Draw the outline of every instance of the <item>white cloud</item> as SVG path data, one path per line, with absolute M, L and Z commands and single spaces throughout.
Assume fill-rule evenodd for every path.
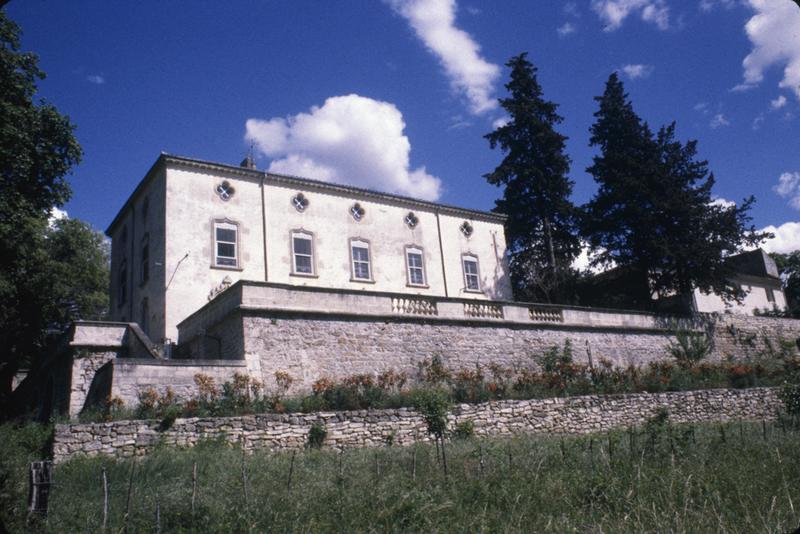
M 758 85 L 763 79 L 765 70 L 772 65 L 784 65 L 783 77 L 778 86 L 793 91 L 800 101 L 800 30 L 800 10 L 794 2 L 787 0 L 747 0 L 756 13 L 745 25 L 746 32 L 753 46 L 752 51 L 743 59 L 744 75 L 744 83 L 739 85 L 744 87 Z
M 633 13 L 638 12 L 643 20 L 654 23 L 659 29 L 664 30 L 669 29 L 669 8 L 664 0 L 592 0 L 592 8 L 605 24 L 604 31 L 613 31 L 620 28 L 625 19 Z
M 67 211 L 54 206 L 51 208 L 50 213 L 48 219 L 48 225 L 51 229 L 56 227 L 55 226 L 56 221 L 69 218 Z
M 575 18 L 579 18 L 581 14 L 575 1 L 569 1 L 564 4 L 563 8 L 563 12 L 567 15 Z
M 709 12 L 718 6 L 722 7 L 726 9 L 732 9 L 736 4 L 738 0 L 701 0 L 699 6 L 700 9 L 705 12 Z
M 720 206 L 724 208 L 730 208 L 736 206 L 736 202 L 720 197 L 714 197 L 710 203 L 713 206 Z
M 103 76 L 96 74 L 91 74 L 86 77 L 87 81 L 94 84 L 100 85 L 105 83 L 105 79 Z
M 764 115 L 765 114 L 761 113 L 755 117 L 752 124 L 752 129 L 755 130 L 759 130 L 763 124 L 765 119 Z
M 385 0 L 396 12 L 407 20 L 417 36 L 439 60 L 444 69 L 453 89 L 465 96 L 468 101 L 471 112 L 475 114 L 482 114 L 497 108 L 497 103 L 493 95 L 495 82 L 500 74 L 500 66 L 487 62 L 480 54 L 480 47 L 469 34 L 455 26 L 455 17 L 456 5 L 455 0 Z
M 506 116 L 504 116 L 494 120 L 492 124 L 493 129 L 497 129 L 502 127 L 509 123 L 510 122 L 510 118 Z
M 557 28 L 557 32 L 559 36 L 564 37 L 575 32 L 576 30 L 575 26 L 569 22 L 565 22 L 564 24 Z
M 795 209 L 800 210 L 800 172 L 784 172 L 779 177 L 778 185 L 773 186 L 773 191 L 783 198 L 789 199 L 789 205 Z
M 716 129 L 720 127 L 730 126 L 730 122 L 723 113 L 716 113 L 710 122 L 709 125 L 712 129 Z
M 638 64 L 627 64 L 620 69 L 624 72 L 626 76 L 627 75 L 629 79 L 633 80 L 641 78 L 646 78 L 650 76 L 654 70 L 654 67 L 650 65 Z
M 250 118 L 246 123 L 246 139 L 253 142 L 261 152 L 272 159 L 269 170 L 273 172 L 303 176 L 320 180 L 342 183 L 403 194 L 427 200 L 437 200 L 441 193 L 441 180 L 427 173 L 424 167 L 410 169 L 409 157 L 411 145 L 404 133 L 405 124 L 401 112 L 392 104 L 352 94 L 328 98 L 321 107 L 314 106 L 309 111 L 288 117 L 265 120 Z
M 800 250 L 800 222 L 790 222 L 783 223 L 779 226 L 770 225 L 763 228 L 759 231 L 774 233 L 774 237 L 765 241 L 765 242 L 759 246 L 769 253 L 773 252 L 780 253 L 788 253 L 796 250 Z
M 780 109 L 786 105 L 787 101 L 786 97 L 784 95 L 780 95 L 779 97 L 775 99 L 770 101 L 770 107 L 772 110 L 776 110 Z

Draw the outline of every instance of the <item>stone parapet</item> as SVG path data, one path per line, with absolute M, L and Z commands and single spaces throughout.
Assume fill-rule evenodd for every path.
M 205 439 L 221 439 L 249 450 L 264 449 L 273 451 L 306 447 L 310 427 L 316 423 L 324 425 L 327 431 L 324 447 L 337 449 L 411 444 L 429 439 L 422 416 L 410 409 L 393 409 L 303 414 L 266 414 L 236 417 L 178 419 L 167 429 L 161 431 L 159 421 L 125 421 L 91 424 L 58 424 L 56 428 L 53 449 L 54 459 L 58 464 L 75 457 L 100 455 L 126 457 L 146 455 L 158 444 L 188 448 Z M 583 434 L 640 426 L 662 409 L 668 410 L 671 421 L 678 423 L 695 423 L 740 420 L 765 420 L 774 418 L 781 405 L 777 388 L 754 388 L 742 390 L 721 389 L 651 394 L 631 394 L 490 402 L 476 405 L 457 405 L 448 416 L 448 424 L 451 429 L 459 422 L 473 421 L 476 436 L 498 436 L 532 433 L 563 434 Z

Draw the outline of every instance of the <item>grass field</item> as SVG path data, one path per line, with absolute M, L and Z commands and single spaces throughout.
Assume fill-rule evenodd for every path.
M 191 450 L 162 449 L 135 462 L 96 458 L 74 460 L 57 467 L 48 518 L 24 523 L 24 484 L 4 482 L 4 521 L 10 531 L 103 532 L 104 502 L 103 471 L 108 480 L 107 532 L 302 532 L 780 532 L 791 532 L 800 525 L 800 430 L 785 425 L 753 423 L 717 425 L 673 426 L 667 421 L 656 421 L 636 431 L 582 437 L 526 436 L 505 440 L 455 440 L 446 445 L 447 478 L 434 445 L 355 450 L 343 452 L 309 450 L 294 454 L 259 452 L 247 455 L 220 442 L 207 442 Z M 9 500 L 21 500 L 22 506 L 8 506 Z

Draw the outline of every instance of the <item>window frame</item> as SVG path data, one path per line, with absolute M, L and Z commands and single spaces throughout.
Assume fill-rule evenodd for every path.
M 371 249 L 371 243 L 369 240 L 359 237 L 353 237 L 348 240 L 348 245 L 350 261 L 350 282 L 369 283 L 374 283 L 374 276 Z M 361 278 L 356 276 L 356 271 L 355 267 L 357 262 L 353 256 L 353 252 L 354 248 L 365 248 L 367 251 L 367 258 L 366 262 L 369 276 L 366 278 Z M 363 260 L 359 260 L 358 263 L 363 263 Z
M 407 283 L 407 287 L 425 288 L 429 288 L 425 263 L 425 255 L 424 248 L 421 246 L 412 244 L 404 246 L 404 255 Z M 421 258 L 422 284 L 413 282 L 411 274 L 411 267 L 409 264 L 409 256 L 411 253 L 418 254 Z
M 766 298 L 768 303 L 775 304 L 776 302 L 775 294 L 775 290 L 773 288 L 767 287 L 765 288 Z
M 128 290 L 127 285 L 127 259 L 123 257 L 117 269 L 117 306 L 120 307 L 126 303 Z
M 240 271 L 242 270 L 241 263 L 241 227 L 238 222 L 227 218 L 213 219 L 211 236 L 212 242 L 212 249 L 211 268 L 218 269 Z M 226 241 L 219 241 L 217 238 L 217 228 L 224 225 L 232 226 L 235 232 L 236 240 L 233 244 L 234 246 L 234 265 L 219 264 L 218 243 L 224 243 L 229 244 L 232 242 Z M 226 256 L 221 257 L 229 259 L 232 257 Z M 222 228 L 226 230 L 231 228 Z
M 149 233 L 146 233 L 140 241 L 140 256 L 139 268 L 140 266 L 139 281 L 141 286 L 145 285 L 149 279 L 149 265 L 150 261 L 149 246 Z
M 464 291 L 472 293 L 483 293 L 481 281 L 479 260 L 476 254 L 470 252 L 462 254 L 461 259 L 462 270 L 464 286 Z M 469 262 L 474 263 L 476 272 L 468 275 L 466 265 Z M 469 288 L 469 277 L 474 276 L 477 281 L 477 288 Z
M 298 228 L 290 231 L 289 247 L 291 270 L 289 275 L 310 278 L 314 278 L 318 277 L 316 265 L 316 255 L 315 234 L 303 228 Z M 297 269 L 296 255 L 294 243 L 296 236 L 302 239 L 306 239 L 310 241 L 310 263 L 311 273 L 299 272 Z M 301 254 L 303 257 L 308 255 Z

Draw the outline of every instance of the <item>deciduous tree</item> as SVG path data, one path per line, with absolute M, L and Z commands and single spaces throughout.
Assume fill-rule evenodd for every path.
M 66 116 L 62 115 L 50 104 L 36 99 L 37 81 L 44 78 L 44 73 L 38 68 L 36 55 L 20 51 L 19 27 L 0 9 L 0 187 L 2 191 L 0 198 L 0 400 L 10 392 L 11 380 L 21 362 L 32 357 L 41 347 L 44 332 L 49 321 L 37 307 L 47 292 L 47 274 L 41 270 L 51 259 L 45 245 L 48 215 L 54 206 L 62 206 L 71 194 L 65 176 L 81 157 L 81 150 L 73 134 L 74 127 Z

